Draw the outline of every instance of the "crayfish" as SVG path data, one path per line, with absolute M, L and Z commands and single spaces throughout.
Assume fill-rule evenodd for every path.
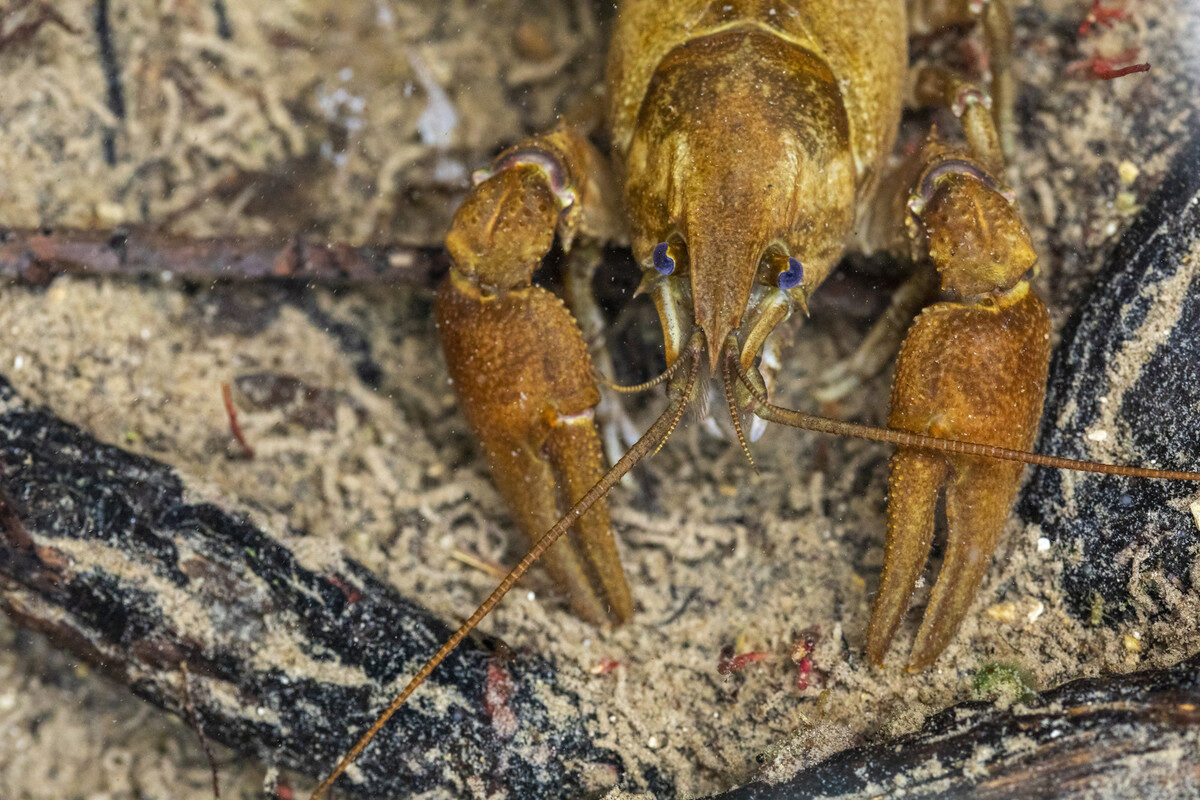
M 1134 476 L 1197 480 L 1200 475 L 1074 461 L 1031 453 L 1044 398 L 1050 347 L 1048 312 L 1030 283 L 1038 260 L 1005 175 L 1012 83 L 1009 71 L 1011 23 L 1005 0 L 721 0 L 624 0 L 619 6 L 607 69 L 607 123 L 613 158 L 607 162 L 580 126 L 568 122 L 502 152 L 462 203 L 445 242 L 453 268 L 438 292 L 435 314 L 460 407 L 485 452 L 495 482 L 532 546 L 528 553 L 424 667 L 314 793 L 321 795 L 432 670 L 540 558 L 578 616 L 599 626 L 628 622 L 634 608 L 611 529 L 605 497 L 618 480 L 667 441 L 689 404 L 722 394 L 742 449 L 767 422 L 892 443 L 884 566 L 866 637 L 867 659 L 881 665 L 929 555 L 941 496 L 949 545 L 908 661 L 910 671 L 929 667 L 951 640 L 985 572 L 1011 509 L 1025 463 Z M 780 361 L 780 329 L 806 314 L 809 301 L 848 249 L 889 252 L 912 269 L 889 311 L 841 373 L 833 392 L 848 392 L 898 350 L 887 429 L 821 419 L 770 403 Z M 628 241 L 659 316 L 668 368 L 659 378 L 637 387 L 616 387 L 597 377 L 610 363 L 587 343 L 600 315 L 589 288 L 596 242 Z M 909 34 L 980 25 L 988 48 L 989 92 L 949 65 L 908 67 Z M 616 440 L 613 388 L 638 389 L 666 385 L 668 404 L 648 430 L 605 471 L 605 444 Z M 914 153 L 892 158 L 907 90 L 910 105 L 941 108 L 955 121 L 957 136 L 935 126 Z M 566 303 L 531 280 L 555 241 L 569 254 Z

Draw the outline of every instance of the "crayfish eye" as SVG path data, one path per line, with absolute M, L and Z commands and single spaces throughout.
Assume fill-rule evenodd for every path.
M 675 274 L 686 264 L 683 243 L 674 239 L 662 242 L 654 247 L 652 253 L 652 263 L 655 270 L 664 277 Z
M 777 280 L 778 289 L 786 291 L 798 286 L 803 279 L 803 266 L 798 260 L 793 257 L 788 257 L 788 269 L 779 273 Z
M 768 248 L 762 259 L 758 281 L 765 286 L 776 286 L 783 291 L 787 291 L 796 287 L 804 280 L 804 268 L 801 262 L 793 257 L 789 257 L 780 245 L 776 244 Z

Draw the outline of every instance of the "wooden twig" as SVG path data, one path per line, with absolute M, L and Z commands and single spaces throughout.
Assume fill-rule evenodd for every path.
M 42 286 L 61 274 L 78 274 L 133 277 L 145 275 L 167 276 L 208 281 L 282 279 L 333 284 L 404 284 L 433 285 L 446 269 L 438 249 L 400 245 L 356 246 L 333 243 L 312 243 L 301 237 L 289 239 L 221 238 L 185 239 L 137 229 L 96 230 L 0 228 L 0 276 Z
M 239 421 L 236 407 L 233 400 L 230 384 L 224 380 L 221 384 L 222 400 L 229 422 L 231 433 L 241 449 L 243 456 L 247 459 L 254 459 L 255 449 L 248 442 Z

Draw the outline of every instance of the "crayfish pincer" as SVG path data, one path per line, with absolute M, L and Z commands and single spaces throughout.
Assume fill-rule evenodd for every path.
M 492 476 L 533 548 L 417 674 L 313 795 L 321 795 L 432 670 L 479 622 L 540 556 L 580 617 L 597 624 L 621 624 L 632 616 L 632 602 L 612 536 L 604 497 L 622 476 L 665 443 L 688 406 L 715 381 L 743 449 L 764 421 L 895 444 L 891 467 L 884 571 L 867 633 L 867 657 L 881 664 L 929 554 L 939 497 L 944 493 L 949 547 L 911 654 L 910 669 L 928 667 L 949 642 L 971 603 L 1010 511 L 1024 464 L 1196 481 L 1200 475 L 1101 465 L 1030 453 L 1043 401 L 1049 353 L 1048 313 L 1031 285 L 1037 259 L 1005 178 L 1011 25 L 1005 0 L 907 4 L 901 0 L 678 0 L 625 0 L 619 4 L 607 69 L 607 120 L 614 157 L 606 163 L 583 128 L 567 123 L 504 151 L 467 197 L 446 240 L 453 268 L 438 294 L 437 322 L 460 407 L 486 453 Z M 837 391 L 845 393 L 899 352 L 887 429 L 817 418 L 769 402 L 785 354 L 781 329 L 806 317 L 809 301 L 853 241 L 861 248 L 890 251 L 908 275 L 890 312 L 867 337 L 868 353 L 842 374 Z M 668 371 L 639 389 L 666 384 L 668 404 L 644 435 L 605 471 L 602 443 L 614 414 L 601 412 L 612 386 L 598 380 L 593 363 L 608 358 L 580 329 L 601 317 L 589 286 L 600 243 L 628 241 L 660 320 Z M 990 93 L 950 67 L 925 64 L 908 74 L 909 33 L 979 24 L 989 45 Z M 946 123 L 909 155 L 892 158 L 907 85 L 917 105 L 939 110 Z M 568 257 L 567 302 L 532 284 L 532 275 L 557 238 Z

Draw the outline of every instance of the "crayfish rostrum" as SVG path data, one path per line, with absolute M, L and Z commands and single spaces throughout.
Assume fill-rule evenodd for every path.
M 500 154 L 459 208 L 446 242 L 453 266 L 438 294 L 435 314 L 460 407 L 486 452 L 492 475 L 533 548 L 415 678 L 315 793 L 321 795 L 392 713 L 540 556 L 580 617 L 599 625 L 628 621 L 634 605 L 617 554 L 604 497 L 618 479 L 667 440 L 687 406 L 712 382 L 723 395 L 741 445 L 769 421 L 896 444 L 890 467 L 885 563 L 866 638 L 867 658 L 881 664 L 929 554 L 940 497 L 944 495 L 948 548 L 908 662 L 912 670 L 928 667 L 950 641 L 983 577 L 1016 495 L 1023 462 L 1181 480 L 1200 476 L 1094 464 L 1031 454 L 1045 390 L 1049 348 L 1049 316 L 1029 281 L 1037 259 L 1005 177 L 1011 25 L 1005 0 L 839 0 L 819 3 L 776 0 L 626 0 L 619 5 L 607 71 L 607 123 L 613 158 L 606 161 L 580 126 L 565 122 Z M 889 251 L 910 270 L 891 308 L 830 391 L 846 393 L 899 349 L 887 429 L 824 420 L 773 405 L 767 398 L 777 377 L 781 327 L 804 316 L 808 302 L 848 248 Z M 616 420 L 603 352 L 591 352 L 584 334 L 600 317 L 589 287 L 596 242 L 628 241 L 661 321 L 666 357 L 667 408 L 606 473 L 603 453 Z M 989 48 L 988 93 L 949 65 L 908 66 L 909 34 L 979 24 Z M 942 109 L 958 130 L 931 128 L 922 145 L 900 158 L 891 154 L 906 103 Z M 556 239 L 568 254 L 567 303 L 531 281 Z

